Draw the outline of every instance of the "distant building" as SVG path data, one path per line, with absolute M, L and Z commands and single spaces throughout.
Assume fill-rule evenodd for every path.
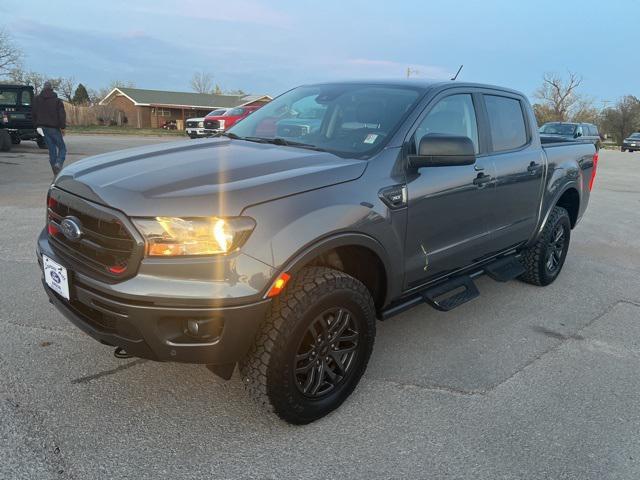
M 267 95 L 223 95 L 165 91 L 118 87 L 113 89 L 99 104 L 114 108 L 118 113 L 118 123 L 136 128 L 160 128 L 170 120 L 180 121 L 184 126 L 184 119 L 195 117 L 202 117 L 216 108 L 228 108 L 232 107 L 261 105 L 269 102 L 272 98 Z

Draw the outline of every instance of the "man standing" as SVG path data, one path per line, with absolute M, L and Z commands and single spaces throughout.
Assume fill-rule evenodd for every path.
M 62 168 L 66 155 L 66 146 L 63 137 L 66 126 L 66 115 L 63 103 L 57 96 L 53 90 L 50 82 L 46 80 L 42 92 L 36 96 L 32 110 L 34 124 L 36 128 L 41 127 L 43 131 L 45 141 L 48 147 L 51 167 L 55 177 Z

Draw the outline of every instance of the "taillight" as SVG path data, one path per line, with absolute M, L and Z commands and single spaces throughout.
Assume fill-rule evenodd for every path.
M 49 223 L 47 228 L 49 236 L 55 236 L 59 231 L 59 230 L 53 223 Z
M 593 157 L 593 164 L 590 181 L 589 184 L 589 189 L 591 192 L 593 185 L 596 175 L 597 166 L 598 164 L 599 154 L 596 150 L 596 152 Z

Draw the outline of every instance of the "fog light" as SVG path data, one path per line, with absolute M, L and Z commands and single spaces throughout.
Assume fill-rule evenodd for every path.
M 187 325 L 187 330 L 190 335 L 194 336 L 198 336 L 199 331 L 200 329 L 199 324 L 197 320 L 188 320 Z
M 192 338 L 200 340 L 209 340 L 220 336 L 223 328 L 223 322 L 221 319 L 213 318 L 203 318 L 201 319 L 190 319 L 183 322 L 182 327 L 184 334 Z

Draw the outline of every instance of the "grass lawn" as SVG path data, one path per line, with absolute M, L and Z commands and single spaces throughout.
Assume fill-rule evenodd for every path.
M 116 126 L 70 126 L 66 129 L 66 133 L 71 134 L 98 134 L 121 135 L 150 136 L 172 136 L 185 137 L 186 135 L 184 131 L 176 130 L 152 129 L 141 129 Z

